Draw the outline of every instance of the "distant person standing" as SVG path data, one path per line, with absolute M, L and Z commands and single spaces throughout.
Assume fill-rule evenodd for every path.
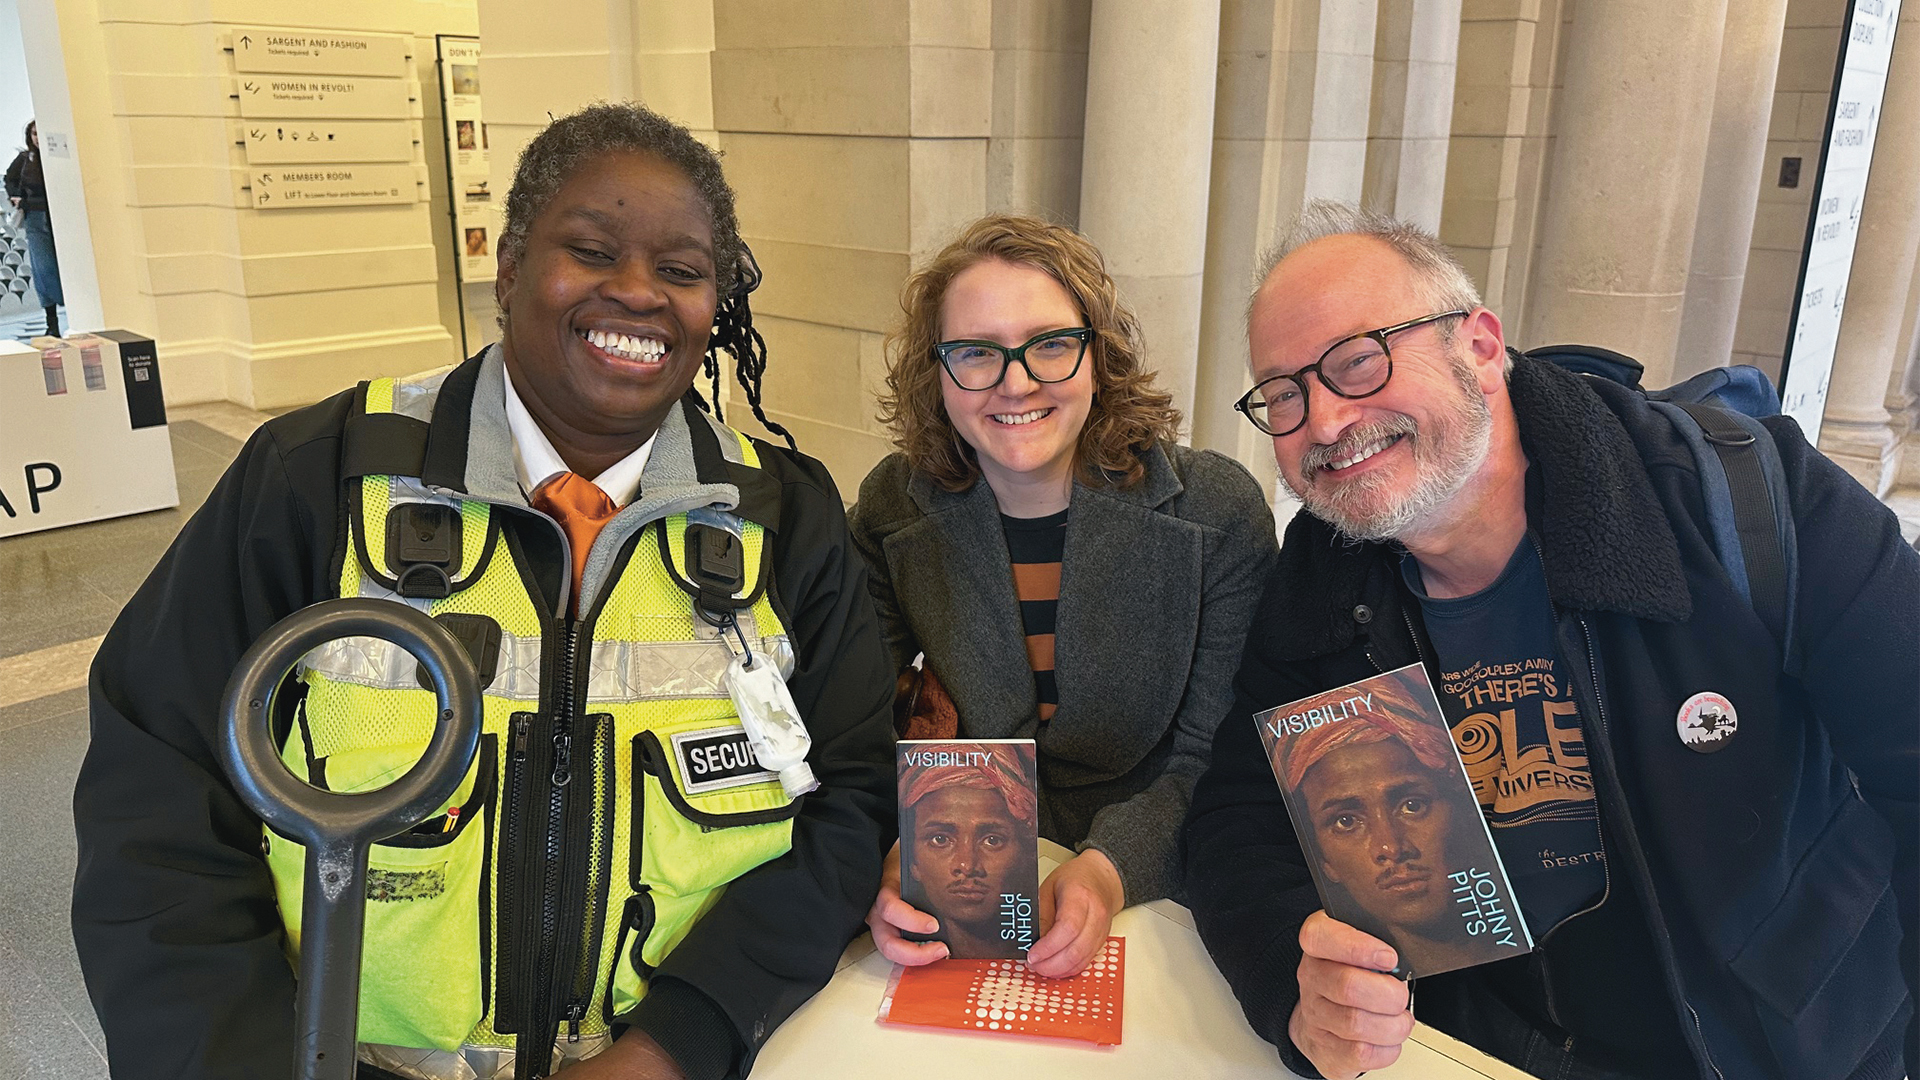
M 21 210 L 31 266 L 32 281 L 47 318 L 47 335 L 59 334 L 58 309 L 64 302 L 35 121 L 30 121 L 25 128 L 26 148 L 17 155 L 5 173 L 5 188 L 11 204 Z

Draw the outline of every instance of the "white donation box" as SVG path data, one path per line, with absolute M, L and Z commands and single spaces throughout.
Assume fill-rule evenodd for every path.
M 0 340 L 0 537 L 176 506 L 179 502 L 154 341 L 128 331 L 111 330 L 35 340 L 34 345 Z

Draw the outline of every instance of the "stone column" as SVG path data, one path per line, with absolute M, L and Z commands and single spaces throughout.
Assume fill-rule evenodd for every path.
M 1245 314 L 1259 257 L 1309 198 L 1326 197 L 1357 203 L 1363 195 L 1377 7 L 1361 0 L 1223 0 L 1213 139 L 1197 392 L 1190 414 L 1193 445 L 1235 456 L 1259 477 L 1271 481 L 1274 471 L 1271 444 L 1231 409 L 1231 403 L 1249 384 Z
M 1620 0 L 1579 6 L 1567 31 L 1563 88 L 1555 111 L 1559 129 L 1552 155 L 1539 245 L 1521 341 L 1531 345 L 1572 342 L 1602 345 L 1633 355 L 1647 365 L 1646 385 L 1659 386 L 1670 382 L 1706 154 L 1709 112 L 1698 105 L 1714 94 L 1726 1 Z
M 1368 206 L 1437 233 L 1441 222 L 1454 93 L 1455 71 L 1461 27 L 1461 0 L 1380 0 L 1374 52 L 1373 83 L 1364 201 Z
M 1094 0 L 1091 18 L 1079 221 L 1081 230 L 1100 246 L 1121 293 L 1141 319 L 1150 363 L 1159 370 L 1159 384 L 1174 395 L 1176 406 L 1190 415 L 1194 407 L 1203 276 L 1205 270 L 1211 139 L 1220 35 L 1220 0 L 1189 0 L 1168 4 Z
M 852 497 L 865 474 L 889 449 L 887 432 L 877 423 L 874 396 L 884 385 L 884 335 L 900 320 L 899 290 L 910 269 L 987 208 L 987 148 L 993 120 L 994 6 L 991 0 L 862 0 L 826 5 L 793 4 L 788 0 L 713 0 L 712 112 L 730 181 L 738 193 L 741 227 L 766 276 L 751 303 L 771 356 L 765 381 L 767 414 L 828 466 L 843 494 Z M 730 390 L 726 420 L 756 434 L 759 429 L 739 392 Z
M 1730 362 L 1761 186 L 1767 163 L 1767 139 L 1787 4 L 1785 0 L 1728 0 L 1705 164 L 1673 376 L 1676 380 Z
M 1895 454 L 1892 487 L 1920 487 L 1920 271 L 1911 281 L 1899 340 L 1903 345 L 1890 375 L 1885 407 L 1892 416 L 1891 427 L 1900 442 Z
M 1086 114 L 1087 56 L 1091 0 L 995 0 L 992 13 L 993 72 L 992 125 L 987 154 L 987 208 L 1034 213 L 1064 223 L 1077 223 L 1082 173 L 1082 132 Z
M 650 108 L 687 126 L 699 137 L 715 145 L 712 63 L 714 44 L 713 0 L 628 0 L 634 5 L 632 62 L 635 96 Z
M 1791 333 L 1791 313 L 1800 289 L 1799 274 L 1818 166 L 1820 162 L 1847 0 L 1789 0 L 1773 97 L 1765 161 L 1739 303 L 1740 310 L 1732 347 L 1732 362 L 1753 364 L 1777 377 L 1784 348 Z M 1797 174 L 1783 175 L 1788 161 L 1794 161 Z
M 128 157 L 117 84 L 125 78 L 109 61 L 107 19 L 96 5 L 59 0 L 16 8 L 39 138 L 51 220 L 58 240 L 64 301 L 71 330 L 123 326 L 159 336 L 157 313 L 143 267 L 148 253 Z M 181 363 L 169 348 L 163 386 L 170 404 L 216 400 L 226 397 L 224 372 L 219 361 Z M 24 302 L 37 309 L 37 297 L 29 290 Z
M 1920 245 L 1920 205 L 1914 198 L 1920 187 L 1920 144 L 1909 135 L 1920 127 L 1920 4 L 1902 7 L 1875 145 L 1820 436 L 1819 448 L 1879 496 L 1893 485 L 1898 443 L 1885 402 L 1895 363 L 1902 360 L 1911 342 L 1901 338 Z
M 1541 177 L 1550 140 L 1548 122 L 1557 79 L 1555 66 L 1561 25 L 1560 0 L 1470 0 L 1462 7 L 1440 236 L 1473 277 L 1486 304 L 1506 321 L 1510 335 L 1516 334 L 1522 318 L 1542 189 Z

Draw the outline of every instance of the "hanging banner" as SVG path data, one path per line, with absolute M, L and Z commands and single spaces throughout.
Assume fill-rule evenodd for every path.
M 450 183 L 451 214 L 460 282 L 492 282 L 497 274 L 494 247 L 497 217 L 490 187 L 490 161 L 487 130 L 482 113 L 479 38 L 439 34 L 437 40 L 444 133 Z
M 1861 217 L 1901 0 L 1851 0 L 1844 28 L 1819 171 L 1816 179 L 1789 339 L 1783 353 L 1780 384 L 1783 412 L 1795 418 L 1813 444 L 1818 442 Z

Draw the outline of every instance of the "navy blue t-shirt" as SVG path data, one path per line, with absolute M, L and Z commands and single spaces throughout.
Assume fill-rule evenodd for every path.
M 1635 890 L 1621 878 L 1610 891 L 1587 743 L 1564 659 L 1557 652 L 1553 609 L 1537 542 L 1530 531 L 1493 584 L 1469 597 L 1436 599 L 1426 596 L 1418 564 L 1410 555 L 1402 560 L 1402 577 L 1420 606 L 1440 676 L 1436 690 L 1536 945 L 1534 954 L 1434 977 L 1484 989 L 1528 1026 L 1590 1064 L 1649 1077 L 1692 1076 L 1696 1071 L 1680 1028 L 1678 1009 L 1663 984 L 1657 948 Z M 1537 474 L 1529 473 L 1529 508 L 1538 510 Z
M 1593 904 L 1605 890 L 1604 856 L 1583 728 L 1554 638 L 1552 610 L 1538 550 L 1530 536 L 1517 549 L 1500 576 L 1486 588 L 1470 596 L 1440 599 L 1427 596 L 1417 562 L 1409 555 L 1401 563 L 1403 579 L 1419 602 L 1441 676 L 1436 691 L 1529 927 L 1536 941 L 1566 917 Z

